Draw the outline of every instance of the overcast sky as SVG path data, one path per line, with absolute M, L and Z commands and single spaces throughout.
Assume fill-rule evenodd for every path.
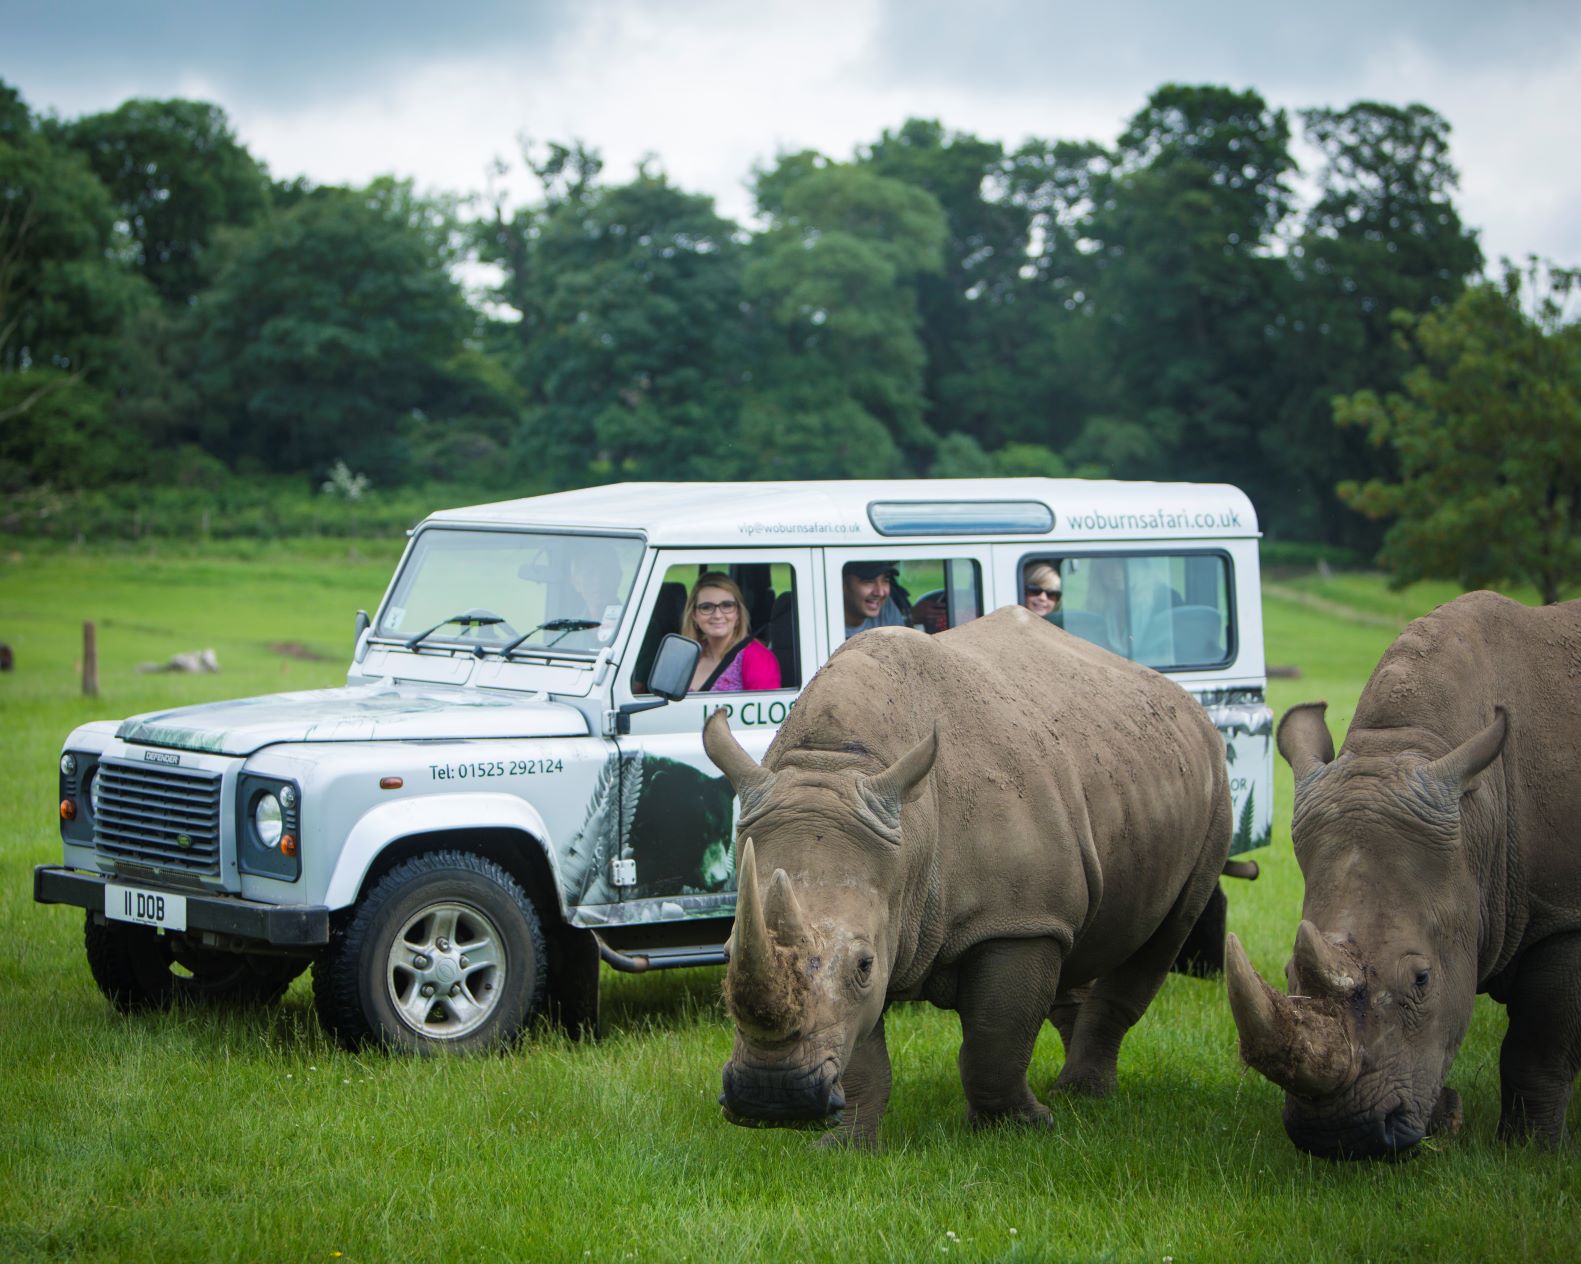
M 519 134 L 541 141 L 580 139 L 603 153 L 611 179 L 627 179 L 639 157 L 651 153 L 680 187 L 713 194 L 722 213 L 746 221 L 750 171 L 782 150 L 813 148 L 841 158 L 913 115 L 1014 146 L 1029 136 L 1111 141 L 1153 88 L 1168 80 L 1258 89 L 1274 106 L 1345 105 L 1359 99 L 1425 103 L 1449 118 L 1462 185 L 1459 206 L 1491 260 L 1535 252 L 1565 264 L 1581 264 L 1581 5 L 1574 0 L 1330 0 L 1325 5 L 1161 0 L 975 0 L 970 5 L 934 0 L 472 0 L 452 4 L 394 0 L 358 7 L 329 0 L 285 0 L 270 4 L 191 0 L 0 0 L 0 77 L 18 88 L 33 109 L 70 117 L 112 108 L 131 96 L 200 98 L 225 107 L 241 140 L 279 177 L 354 184 L 392 171 L 430 189 L 482 191 L 493 158 L 515 159 Z M 506 187 L 525 196 L 530 187 L 518 177 Z

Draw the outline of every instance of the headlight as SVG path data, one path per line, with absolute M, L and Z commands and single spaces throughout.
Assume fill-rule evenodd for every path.
M 88 773 L 88 791 L 92 815 L 96 818 L 100 815 L 101 805 L 101 797 L 100 779 L 97 766 Z
M 259 841 L 267 848 L 277 847 L 283 832 L 283 814 L 279 799 L 272 793 L 265 792 L 256 800 L 253 813 L 253 825 Z
M 60 759 L 60 771 L 64 776 L 69 777 L 75 773 L 77 767 L 77 763 L 74 755 L 68 752 L 63 754 Z

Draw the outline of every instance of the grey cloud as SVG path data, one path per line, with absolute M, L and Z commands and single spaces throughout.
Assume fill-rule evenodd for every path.
M 979 0 L 969 11 L 950 0 L 885 0 L 871 52 L 873 70 L 883 81 L 1015 92 L 1039 89 L 1069 95 L 1109 96 L 1119 89 L 1136 91 L 1135 109 L 1154 86 L 1167 81 L 1212 82 L 1259 89 L 1266 95 L 1312 92 L 1311 104 L 1348 105 L 1336 95 L 1374 57 L 1405 46 L 1448 66 L 1538 68 L 1568 54 L 1581 40 L 1574 0 L 1516 0 L 1495 6 L 1480 0 L 1412 0 L 1391 4 L 1370 0 L 1333 0 L 1322 6 L 1253 4 L 1238 0 L 1206 0 L 1190 5 L 1144 0 L 1109 0 L 1101 5 L 1062 0 Z
M 18 85 L 35 108 L 91 98 L 105 82 L 167 83 L 198 75 L 231 102 L 282 105 L 295 98 L 309 103 L 357 94 L 373 83 L 397 81 L 401 72 L 437 58 L 511 47 L 520 50 L 525 66 L 546 56 L 578 19 L 577 0 L 471 0 L 458 4 L 389 0 L 373 5 L 336 4 L 331 0 L 281 0 L 263 5 L 222 0 L 0 0 L 0 77 Z

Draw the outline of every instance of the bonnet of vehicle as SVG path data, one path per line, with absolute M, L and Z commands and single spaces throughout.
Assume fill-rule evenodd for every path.
M 574 708 L 536 701 L 501 691 L 424 686 L 376 684 L 287 693 L 189 706 L 135 716 L 122 723 L 115 735 L 123 742 L 244 757 L 272 744 L 297 743 L 483 739 L 575 736 L 587 733 L 585 718 Z

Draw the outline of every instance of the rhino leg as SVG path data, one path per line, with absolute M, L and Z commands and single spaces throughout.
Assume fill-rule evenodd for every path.
M 1577 1074 L 1581 1069 L 1581 935 L 1570 935 L 1540 944 L 1525 954 L 1507 1000 L 1509 1023 L 1500 1058 L 1502 1112 L 1497 1133 L 1502 1140 L 1516 1142 L 1531 1138 L 1544 1146 L 1557 1147 L 1564 1138 L 1565 1116 Z
M 891 1093 L 891 1068 L 882 1016 L 871 1034 L 856 1046 L 842 1074 L 841 1084 L 846 1103 L 836 1128 L 824 1134 L 817 1144 L 827 1147 L 845 1146 L 870 1151 L 878 1150 L 878 1131 Z
M 1128 960 L 1094 983 L 1080 1007 L 1072 1035 L 1067 1041 L 1067 1057 L 1056 1083 L 1056 1091 L 1087 1096 L 1107 1096 L 1115 1087 L 1118 1056 L 1125 1035 L 1141 1017 L 1164 982 L 1184 942 L 1218 883 L 1216 869 L 1208 882 L 1193 883 L 1150 938 Z
M 1053 1114 L 1033 1095 L 1026 1078 L 1038 1032 L 1053 1006 L 1064 949 L 1052 939 L 988 941 L 977 948 L 960 966 L 957 1002 L 963 1037 L 958 1062 L 968 1107 L 967 1120 L 974 1127 L 1010 1121 L 1049 1127 Z
M 1049 1013 L 1049 1020 L 1058 1032 L 1068 1057 L 1081 1004 L 1091 990 L 1084 986 L 1059 993 Z

